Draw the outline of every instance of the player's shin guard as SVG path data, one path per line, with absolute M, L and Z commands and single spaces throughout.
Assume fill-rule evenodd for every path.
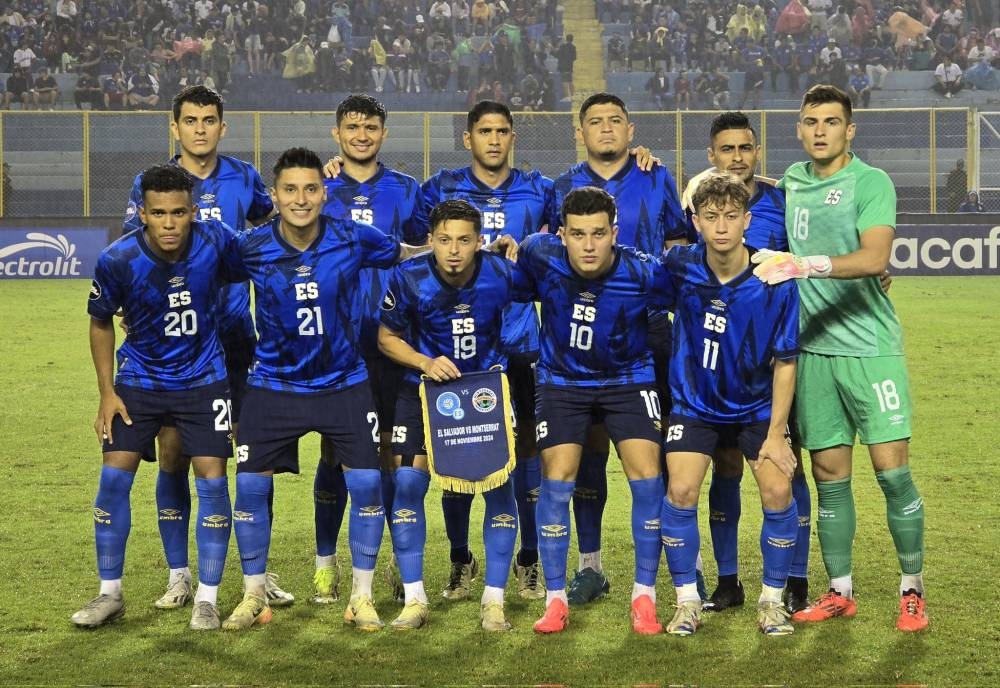
M 700 540 L 696 508 L 683 508 L 674 506 L 666 496 L 661 499 L 661 536 L 669 571 L 675 588 L 696 583 L 696 562 L 700 546 Z
M 314 481 L 314 513 L 316 552 L 318 556 L 333 556 L 336 552 L 338 539 L 347 504 L 347 488 L 342 465 L 331 465 L 328 461 L 319 460 Z
M 191 509 L 191 495 L 187 469 L 173 473 L 160 470 L 157 476 L 155 494 L 158 517 L 158 527 L 168 567 L 173 570 L 188 567 L 188 532 Z
M 221 583 L 232 527 L 232 511 L 229 494 L 227 477 L 208 479 L 196 478 L 195 482 L 198 499 L 198 520 L 196 534 L 198 557 L 198 577 L 201 584 L 216 586 Z
M 566 586 L 566 562 L 570 541 L 570 526 L 569 503 L 574 491 L 575 483 L 571 481 L 561 481 L 543 478 L 541 482 L 539 499 L 536 508 L 536 516 L 539 547 L 539 553 L 546 581 L 546 589 L 550 591 L 563 591 Z
M 924 552 L 924 506 L 923 501 L 912 479 L 911 471 L 909 465 L 876 473 L 877 480 L 886 498 L 888 526 L 894 542 L 902 572 L 906 575 L 915 575 L 922 572 Z
M 395 472 L 392 470 L 383 469 L 380 469 L 380 483 L 383 507 L 388 518 L 394 508 L 396 486 L 395 479 Z
M 520 564 L 525 565 L 531 564 L 537 561 L 537 554 L 538 542 L 536 529 L 536 510 L 541 480 L 541 469 L 539 457 L 536 456 L 519 460 L 512 474 L 520 528 L 522 554 L 527 553 L 528 557 L 521 557 Z
M 807 578 L 811 531 L 811 495 L 808 483 L 804 474 L 797 474 L 793 476 L 791 484 L 793 497 L 797 508 L 797 527 L 796 544 L 789 572 L 790 577 Z
M 483 526 L 483 535 L 486 557 L 486 567 L 484 577 L 484 584 L 489 587 L 504 588 L 510 571 L 517 535 L 517 521 L 516 512 L 517 508 L 513 483 L 509 480 L 501 486 L 484 493 L 485 507 Z
M 760 538 L 763 566 L 763 584 L 775 588 L 784 588 L 795 552 L 797 529 L 797 508 L 794 498 L 787 508 L 779 511 L 763 509 L 763 519 Z
M 125 550 L 131 526 L 130 491 L 135 477 L 134 473 L 104 465 L 101 470 L 97 495 L 94 504 L 95 538 L 99 576 L 103 580 L 116 580 L 122 578 Z
M 852 570 L 852 549 L 856 528 L 856 514 L 850 477 L 844 479 L 829 481 L 816 481 L 818 499 L 817 528 L 824 564 L 830 579 L 850 575 Z
M 659 562 L 661 544 L 660 521 L 663 496 L 663 484 L 661 475 L 651 478 L 629 481 L 632 499 L 631 525 L 635 551 L 635 582 L 642 585 L 655 586 Z
M 602 520 L 608 494 L 607 475 L 608 452 L 595 452 L 584 448 L 572 503 L 580 554 L 601 551 Z
M 426 540 L 426 521 L 424 499 L 430 485 L 430 477 L 428 473 L 411 467 L 402 466 L 395 471 L 395 499 L 394 510 L 387 517 L 395 555 L 401 579 L 404 584 L 417 582 L 423 580 L 423 565 Z
M 265 574 L 271 534 L 271 521 L 269 505 L 270 497 L 273 493 L 273 476 L 256 473 L 238 473 L 236 479 L 236 496 L 233 508 L 233 528 L 240 556 L 242 571 L 245 576 Z
M 380 471 L 376 469 L 355 469 L 345 471 L 345 479 L 351 502 L 348 538 L 352 556 L 352 568 L 364 570 L 374 570 L 383 532 L 384 512 L 381 500 L 381 484 Z
M 741 501 L 740 492 L 741 476 L 731 477 L 721 476 L 713 472 L 708 496 L 709 508 L 709 526 L 714 554 L 718 567 L 718 576 L 738 575 L 738 527 L 741 514 Z
M 451 562 L 468 563 L 470 557 L 468 546 L 469 526 L 471 510 L 474 495 L 455 492 L 445 490 L 442 494 L 441 502 L 446 532 L 451 548 Z

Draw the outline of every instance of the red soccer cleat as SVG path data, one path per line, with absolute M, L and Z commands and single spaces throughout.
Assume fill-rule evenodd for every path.
M 909 590 L 900 598 L 899 613 L 896 624 L 898 630 L 906 632 L 914 632 L 921 631 L 927 628 L 929 624 L 929 619 L 926 613 L 924 600 L 915 590 Z
M 568 624 L 568 607 L 565 601 L 555 597 L 547 606 L 544 614 L 539 620 L 534 623 L 533 628 L 535 632 L 545 634 L 562 632 Z
M 820 622 L 836 617 L 850 618 L 855 616 L 857 612 L 857 606 L 854 598 L 846 598 L 832 589 L 818 598 L 813 604 L 795 613 L 792 617 L 793 621 L 800 622 Z
M 649 595 L 642 595 L 631 602 L 631 617 L 633 629 L 636 633 L 647 635 L 653 635 L 661 633 L 663 629 L 662 625 L 657 621 L 655 604 Z

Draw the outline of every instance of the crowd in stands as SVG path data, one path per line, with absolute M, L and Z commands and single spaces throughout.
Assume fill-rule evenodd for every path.
M 513 109 L 553 109 L 558 97 L 548 63 L 565 45 L 556 0 L 265 0 L 10 0 L 0 0 L 0 73 L 10 73 L 2 104 L 20 103 L 23 108 L 52 106 L 56 98 L 39 83 L 60 72 L 76 74 L 74 98 L 78 108 L 88 103 L 96 109 L 151 109 L 167 106 L 171 94 L 185 85 L 202 83 L 227 94 L 236 75 L 280 74 L 294 83 L 297 92 L 384 91 L 411 92 L 452 90 L 508 102 Z

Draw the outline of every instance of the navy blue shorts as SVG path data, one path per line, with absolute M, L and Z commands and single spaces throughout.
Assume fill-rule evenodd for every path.
M 377 354 L 364 358 L 369 377 L 369 381 L 376 410 L 382 431 L 387 431 L 393 428 L 395 424 L 395 412 L 396 404 L 406 369 L 383 355 Z
M 540 450 L 563 444 L 585 444 L 590 426 L 604 423 L 614 444 L 631 439 L 645 439 L 656 443 L 660 443 L 661 429 L 659 400 L 652 384 L 633 384 L 604 387 L 572 387 L 543 384 L 538 387 L 536 410 L 536 436 Z
M 647 344 L 652 355 L 656 382 L 655 388 L 659 397 L 661 408 L 671 409 L 669 381 L 668 377 L 670 360 L 673 346 L 672 325 L 667 313 L 663 312 L 651 313 L 648 325 Z
M 665 452 L 692 452 L 713 456 L 718 448 L 738 448 L 747 460 L 756 460 L 769 428 L 769 421 L 739 424 L 726 424 L 714 423 L 683 415 L 671 413 L 666 434 Z
M 238 420 L 241 410 L 244 397 L 246 392 L 248 372 L 253 359 L 256 341 L 253 337 L 222 342 L 224 352 L 230 392 L 233 418 Z
M 169 424 L 177 428 L 181 437 L 183 453 L 188 456 L 202 456 L 226 458 L 233 456 L 228 387 L 224 380 L 212 384 L 185 390 L 167 391 L 154 391 L 117 384 L 114 389 L 124 403 L 132 422 L 131 426 L 125 424 L 119 415 L 114 418 L 112 426 L 113 445 L 104 442 L 103 451 L 124 451 L 141 453 L 148 461 L 156 458 L 146 456 L 161 428 Z
M 539 354 L 535 353 L 513 353 L 509 355 L 506 374 L 508 378 L 511 400 L 516 420 L 517 427 L 530 430 L 535 424 L 535 365 Z
M 392 440 L 393 454 L 397 456 L 427 456 L 422 407 L 418 387 L 406 383 L 400 391 L 397 401 L 395 412 L 396 423 L 392 429 Z
M 378 453 L 379 425 L 369 384 L 365 381 L 343 389 L 313 393 L 277 391 L 248 386 L 241 415 L 237 451 L 237 472 L 299 472 L 298 439 L 310 432 L 317 432 L 330 440 L 339 463 L 349 468 L 375 469 L 379 467 Z

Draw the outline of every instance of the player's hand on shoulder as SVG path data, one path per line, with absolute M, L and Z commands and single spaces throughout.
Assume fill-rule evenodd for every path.
M 777 179 L 760 175 L 755 175 L 755 182 L 760 183 L 766 184 L 771 186 L 775 186 L 778 181 Z
M 424 375 L 436 382 L 444 382 L 461 377 L 461 373 L 453 362 L 447 356 L 440 356 L 435 358 L 429 358 L 422 364 L 421 369 Z
M 131 425 L 132 421 L 123 400 L 115 392 L 101 397 L 98 414 L 94 424 L 94 428 L 99 444 L 106 440 L 109 444 L 113 444 L 112 424 L 115 416 L 120 415 L 127 425 Z
M 343 159 L 338 154 L 328 160 L 323 169 L 324 176 L 327 178 L 335 178 L 339 176 L 341 170 Z
M 486 247 L 489 252 L 500 254 L 512 261 L 516 261 L 519 249 L 519 244 L 509 235 L 501 235 Z
M 682 209 L 691 211 L 693 214 L 695 209 L 692 202 L 694 194 L 702 181 L 709 176 L 718 172 L 715 167 L 710 167 L 696 175 L 689 180 L 681 196 L 681 203 Z
M 644 146 L 637 146 L 629 150 L 629 154 L 635 157 L 637 166 L 644 172 L 648 172 L 654 167 L 662 164 L 661 160 L 653 155 L 651 149 Z
M 755 470 L 759 469 L 763 461 L 769 460 L 787 477 L 791 479 L 797 465 L 797 460 L 787 439 L 783 436 L 774 436 L 768 435 L 763 443 L 759 452 L 757 461 L 749 462 L 751 467 Z

